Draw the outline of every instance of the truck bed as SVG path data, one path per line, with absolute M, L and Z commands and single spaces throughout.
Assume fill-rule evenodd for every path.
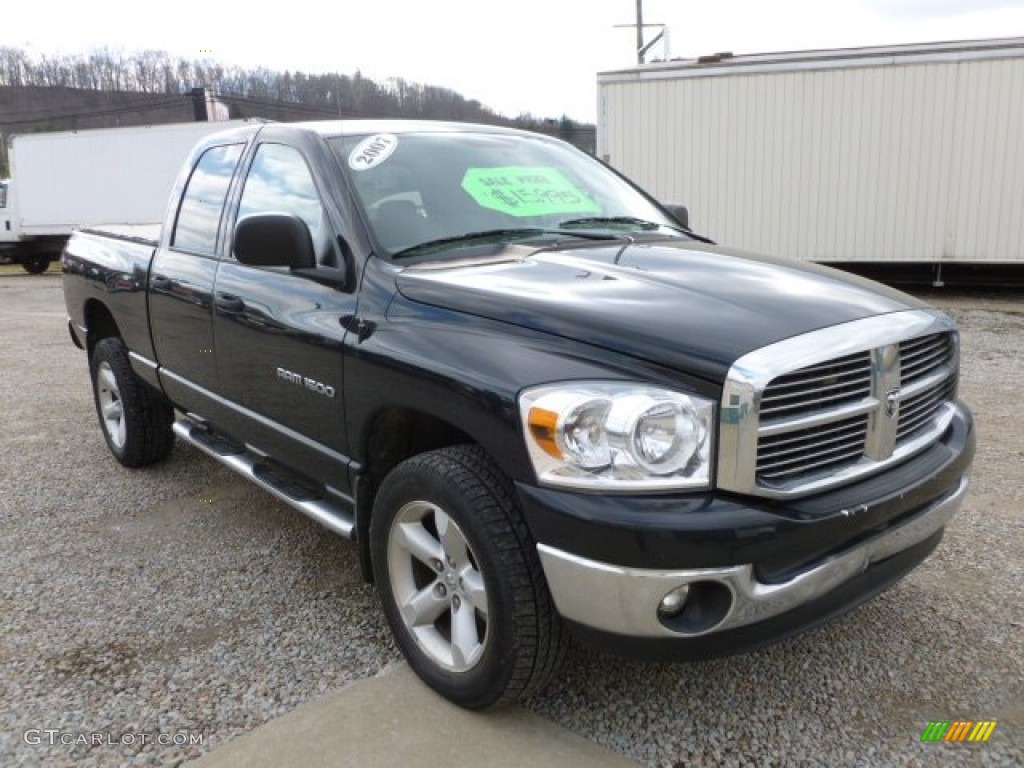
M 80 341 L 84 339 L 88 313 L 101 306 L 117 325 L 128 348 L 150 361 L 156 359 L 149 333 L 146 291 L 151 260 L 160 238 L 161 225 L 136 225 L 116 224 L 83 228 L 74 232 L 63 252 L 64 291 L 68 301 L 69 319 Z

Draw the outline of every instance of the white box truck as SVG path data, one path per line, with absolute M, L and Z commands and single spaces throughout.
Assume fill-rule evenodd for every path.
M 8 141 L 12 179 L 0 181 L 0 258 L 19 263 L 30 273 L 45 272 L 51 260 L 59 256 L 70 233 L 77 228 L 102 224 L 149 224 L 163 221 L 168 196 L 183 162 L 196 142 L 212 132 L 254 121 L 251 120 L 185 123 L 15 135 Z

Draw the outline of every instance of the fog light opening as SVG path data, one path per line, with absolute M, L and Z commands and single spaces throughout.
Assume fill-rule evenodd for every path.
M 665 595 L 660 602 L 658 609 L 659 616 L 663 618 L 670 618 L 678 616 L 684 610 L 689 591 L 689 584 L 677 588 Z
M 687 584 L 666 594 L 659 604 L 657 615 L 661 624 L 674 632 L 687 636 L 694 636 L 703 634 L 713 630 L 726 619 L 732 608 L 735 599 L 731 588 L 724 581 L 710 580 L 702 580 Z

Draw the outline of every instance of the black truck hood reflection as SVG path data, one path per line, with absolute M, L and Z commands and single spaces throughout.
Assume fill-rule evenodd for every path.
M 743 354 L 782 339 L 843 322 L 924 306 L 910 296 L 849 274 L 807 263 L 762 257 L 693 242 L 665 240 L 624 246 L 620 243 L 543 250 L 517 245 L 491 250 L 487 257 L 417 265 L 403 270 L 397 279 L 400 292 L 411 300 L 575 339 L 644 359 L 721 383 L 732 363 Z

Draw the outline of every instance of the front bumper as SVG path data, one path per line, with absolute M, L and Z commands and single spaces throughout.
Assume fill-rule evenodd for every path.
M 975 444 L 972 417 L 961 405 L 944 437 L 918 456 L 875 477 L 818 496 L 782 501 L 718 494 L 660 497 L 585 496 L 519 485 L 520 496 L 557 609 L 577 632 L 620 651 L 648 656 L 699 657 L 735 652 L 774 642 L 848 610 L 901 579 L 936 547 L 948 522 L 964 501 Z M 663 598 L 682 587 L 686 593 L 682 611 L 664 610 Z
M 696 637 L 752 624 L 780 615 L 820 598 L 873 565 L 920 544 L 940 532 L 962 504 L 969 484 L 965 476 L 955 490 L 917 515 L 781 583 L 767 584 L 758 581 L 751 564 L 709 569 L 649 570 L 621 567 L 586 559 L 543 544 L 538 546 L 541 561 L 558 610 L 564 618 L 605 632 L 640 637 Z M 721 585 L 707 590 L 724 588 L 719 616 L 711 605 L 701 608 L 701 615 L 687 618 L 684 611 L 679 616 L 662 617 L 658 608 L 664 596 L 688 584 L 691 595 L 702 584 Z

